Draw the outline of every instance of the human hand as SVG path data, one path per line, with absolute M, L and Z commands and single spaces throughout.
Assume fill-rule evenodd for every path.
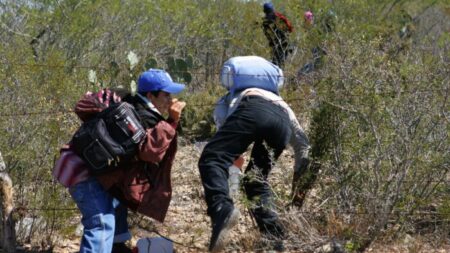
M 233 165 L 237 167 L 241 170 L 242 170 L 243 165 L 245 161 L 244 157 L 243 156 L 239 156 L 233 163 Z
M 178 99 L 174 98 L 172 101 L 168 111 L 169 113 L 169 118 L 173 119 L 176 123 L 177 122 L 180 120 L 182 110 L 183 110 L 186 105 L 186 103 L 181 101 L 178 101 Z

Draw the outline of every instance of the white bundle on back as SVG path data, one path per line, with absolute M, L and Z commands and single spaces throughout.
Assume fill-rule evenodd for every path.
M 263 58 L 258 56 L 238 56 L 231 58 L 225 62 L 221 72 L 221 84 L 228 90 L 233 93 L 249 88 L 258 88 L 273 92 L 277 95 L 279 89 L 283 85 L 284 79 L 282 70 L 277 66 Z

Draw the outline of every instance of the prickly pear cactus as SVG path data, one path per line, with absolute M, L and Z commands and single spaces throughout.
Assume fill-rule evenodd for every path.
M 192 76 L 190 72 L 189 73 L 189 69 L 192 69 L 193 64 L 193 60 L 191 56 L 189 56 L 184 59 L 178 58 L 176 59 L 170 56 L 167 60 L 167 70 L 170 74 L 173 79 L 177 82 L 183 82 L 190 83 L 192 80 Z
M 153 69 L 154 69 L 158 68 L 158 64 L 156 59 L 152 58 L 148 58 L 145 63 L 144 66 L 144 70 Z

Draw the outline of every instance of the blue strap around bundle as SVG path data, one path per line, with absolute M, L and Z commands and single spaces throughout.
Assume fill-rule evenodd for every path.
M 279 94 L 278 90 L 283 84 L 284 79 L 282 70 L 277 66 L 261 57 L 255 56 L 240 56 L 236 57 L 233 57 L 225 62 L 221 72 L 221 82 L 223 86 L 232 93 L 234 93 L 249 88 L 258 88 L 273 92 L 278 95 Z

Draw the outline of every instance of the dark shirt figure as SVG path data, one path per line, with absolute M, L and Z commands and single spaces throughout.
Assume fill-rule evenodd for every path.
M 290 52 L 292 51 L 289 47 L 289 43 L 288 39 L 289 33 L 293 33 L 293 28 L 289 20 L 285 16 L 278 12 L 274 10 L 274 7 L 272 3 L 266 3 L 263 5 L 263 9 L 265 16 L 263 19 L 263 29 L 264 33 L 267 38 L 272 49 L 272 62 L 281 68 L 283 68 L 285 60 Z

